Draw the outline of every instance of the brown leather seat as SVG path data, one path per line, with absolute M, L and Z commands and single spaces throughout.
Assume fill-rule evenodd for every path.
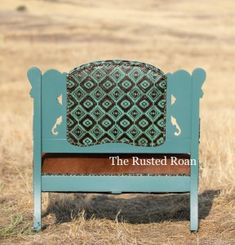
M 190 160 L 190 156 L 186 154 L 163 155 L 155 154 L 137 154 L 133 155 L 127 154 L 119 155 L 120 159 L 124 160 L 125 159 L 129 159 L 129 165 L 112 165 L 112 159 L 109 159 L 110 156 L 115 156 L 117 155 L 91 154 L 63 154 L 57 153 L 55 154 L 44 154 L 42 158 L 42 172 L 44 175 L 51 174 L 91 175 L 123 175 L 134 174 L 147 175 L 145 174 L 154 175 L 190 175 L 190 166 L 182 163 Z M 139 158 L 138 163 L 146 163 L 146 160 L 142 159 L 155 159 L 150 163 L 154 163 L 154 165 L 133 165 L 133 156 Z M 160 163 L 160 159 L 166 165 L 156 165 L 156 163 Z M 178 158 L 172 163 L 172 157 Z

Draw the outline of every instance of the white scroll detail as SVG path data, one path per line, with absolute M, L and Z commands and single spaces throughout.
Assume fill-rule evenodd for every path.
M 57 100 L 60 105 L 62 105 L 62 93 L 61 95 L 57 97 Z
M 176 136 L 179 136 L 181 133 L 181 129 L 177 122 L 176 118 L 172 116 L 171 117 L 171 124 L 176 127 L 177 131 L 173 134 Z
M 54 135 L 58 135 L 57 126 L 59 126 L 62 122 L 62 116 L 59 116 L 56 120 L 56 121 L 51 130 L 51 133 Z
M 176 102 L 176 98 L 172 93 L 171 98 L 171 105 L 172 105 Z

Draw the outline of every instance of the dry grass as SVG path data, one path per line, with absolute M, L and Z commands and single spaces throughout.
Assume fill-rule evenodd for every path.
M 0 95 L 1 114 L 0 143 L 0 244 L 63 244 L 234 244 L 235 231 L 234 214 L 234 161 L 235 144 L 234 140 L 235 126 L 235 86 L 233 81 L 235 66 L 234 60 L 235 52 L 235 5 L 233 0 L 181 1 L 166 0 L 106 1 L 83 1 L 69 0 L 45 1 L 1 0 L 0 11 Z M 200 175 L 200 231 L 196 234 L 189 232 L 188 227 L 189 208 L 188 203 L 188 195 L 94 195 L 52 194 L 48 196 L 43 194 L 45 215 L 42 222 L 47 225 L 41 233 L 35 234 L 31 231 L 32 217 L 32 145 L 31 134 L 32 102 L 28 94 L 30 89 L 26 76 L 27 69 L 34 64 L 44 70 L 51 68 L 67 71 L 80 64 L 89 61 L 110 58 L 121 58 L 139 60 L 154 64 L 166 71 L 172 71 L 181 68 L 191 71 L 199 65 L 207 70 L 208 76 L 204 89 L 205 95 L 201 105 L 202 123 L 200 153 L 201 158 Z

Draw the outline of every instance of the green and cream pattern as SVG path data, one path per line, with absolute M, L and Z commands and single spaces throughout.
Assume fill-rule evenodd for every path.
M 106 143 L 125 143 L 140 146 L 157 146 L 164 143 L 166 135 L 166 96 L 167 82 L 166 77 L 162 71 L 151 65 L 135 61 L 115 60 L 93 62 L 83 65 L 72 70 L 67 77 L 67 139 L 69 143 L 79 146 L 87 146 Z

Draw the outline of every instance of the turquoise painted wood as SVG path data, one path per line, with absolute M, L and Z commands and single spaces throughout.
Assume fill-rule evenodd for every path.
M 113 193 L 134 192 L 186 192 L 190 191 L 190 176 L 73 176 L 47 176 L 42 176 L 42 191 L 67 192 L 109 192 Z
M 41 104 L 42 86 L 42 76 L 41 72 L 38 68 L 32 67 L 28 72 L 28 78 L 31 84 L 32 88 L 30 94 L 34 99 L 34 106 L 33 129 L 33 143 L 34 141 L 33 148 L 33 188 L 34 194 L 33 192 L 34 198 L 34 227 L 37 231 L 41 229 L 41 167 L 42 145 L 42 112 L 41 114 L 42 108 Z
M 126 144 L 114 143 L 101 144 L 87 147 L 78 147 L 68 143 L 66 137 L 66 104 L 67 100 L 66 87 L 66 77 L 67 73 L 58 71 L 53 69 L 46 71 L 43 75 L 38 68 L 34 67 L 28 70 L 28 78 L 32 86 L 31 95 L 34 99 L 33 141 L 34 141 L 33 149 L 34 153 L 33 166 L 34 209 L 34 227 L 38 232 L 41 228 L 41 192 L 48 192 L 52 191 L 57 192 L 109 192 L 113 193 L 134 192 L 190 192 L 190 229 L 195 232 L 198 228 L 198 165 L 191 165 L 191 172 L 190 176 L 41 176 L 41 159 L 42 153 L 152 153 L 167 153 L 171 154 L 176 153 L 187 153 L 198 162 L 199 126 L 199 101 L 203 94 L 201 87 L 205 79 L 206 75 L 204 70 L 200 68 L 195 69 L 191 74 L 185 70 L 181 70 L 167 74 L 167 107 L 166 140 L 162 145 L 155 147 L 149 147 L 135 146 Z
M 191 128 L 192 128 L 191 133 L 191 158 L 196 159 L 197 163 L 196 165 L 192 165 L 191 168 L 191 172 L 190 177 L 191 177 L 190 200 L 190 228 L 193 232 L 198 230 L 198 190 L 199 168 L 198 150 L 199 142 L 199 126 L 200 121 L 199 116 L 199 99 L 203 96 L 203 92 L 201 88 L 206 76 L 205 72 L 199 69 L 197 69 L 193 71 L 192 76 L 192 108 L 191 121 L 192 119 Z

